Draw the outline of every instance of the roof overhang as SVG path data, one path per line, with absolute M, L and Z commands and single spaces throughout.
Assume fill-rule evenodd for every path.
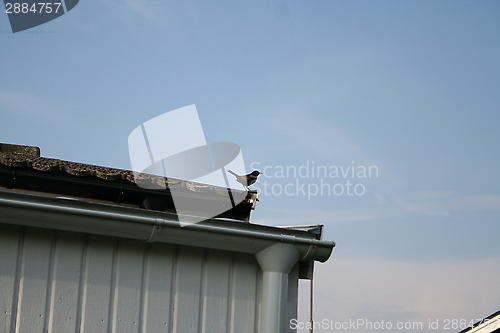
M 41 157 L 39 147 L 6 144 L 0 143 L 0 187 L 49 195 L 54 195 L 135 207 L 157 211 L 177 213 L 171 191 L 175 191 L 176 199 L 181 199 L 190 209 L 189 214 L 205 216 L 204 212 L 195 210 L 208 206 L 218 208 L 220 213 L 217 217 L 248 222 L 252 211 L 258 201 L 257 192 L 232 189 L 182 180 L 173 179 L 118 169 L 56 159 Z M 139 186 L 138 182 L 157 186 L 153 189 Z M 242 198 L 235 203 L 227 197 Z
M 181 226 L 176 214 L 141 209 L 116 205 L 91 202 L 60 197 L 54 197 L 0 190 L 0 222 L 18 225 L 128 238 L 141 240 L 145 242 L 159 242 L 255 254 L 277 243 L 291 244 L 295 246 L 299 254 L 299 261 L 304 263 L 317 261 L 324 262 L 329 258 L 335 245 L 334 242 L 321 240 L 321 235 L 300 230 L 243 223 L 231 220 L 211 219 L 201 222 Z

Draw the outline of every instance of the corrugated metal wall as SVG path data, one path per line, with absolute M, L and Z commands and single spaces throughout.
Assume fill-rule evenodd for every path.
M 0 224 L 0 332 L 36 333 L 40 332 L 59 333 L 82 332 L 88 333 L 109 332 L 123 333 L 132 332 L 174 332 L 179 333 L 202 332 L 212 333 L 227 332 L 257 333 L 261 277 L 261 271 L 253 256 L 222 251 L 144 242 L 126 239 L 22 227 Z M 290 286 L 290 296 L 296 297 L 296 277 Z M 296 299 L 292 299 L 291 316 L 295 316 L 294 305 Z

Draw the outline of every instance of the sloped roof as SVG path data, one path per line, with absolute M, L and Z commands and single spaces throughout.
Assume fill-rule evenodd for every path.
M 0 187 L 11 189 L 40 192 L 72 197 L 107 201 L 120 204 L 137 206 L 141 208 L 160 211 L 176 211 L 168 188 L 184 189 L 185 195 L 201 200 L 221 200 L 226 197 L 229 189 L 215 186 L 180 180 L 176 180 L 145 174 L 138 174 L 131 171 L 68 161 L 58 159 L 41 157 L 40 147 L 0 143 Z M 234 207 L 228 207 L 227 211 L 218 217 L 247 221 L 257 200 L 257 193 L 253 191 L 236 191 L 245 196 L 245 200 Z M 150 190 L 137 186 L 137 181 L 154 183 L 165 190 Z M 237 190 L 231 189 L 233 193 Z
M 483 333 L 493 333 L 500 332 L 500 310 L 496 312 L 475 323 L 471 326 L 459 332 L 460 333 L 472 332 Z

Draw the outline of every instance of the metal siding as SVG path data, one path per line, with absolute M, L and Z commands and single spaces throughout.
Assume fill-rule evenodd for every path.
M 10 332 L 16 312 L 17 304 L 17 291 L 15 297 L 15 290 L 17 290 L 17 263 L 21 261 L 18 258 L 21 244 L 20 227 L 10 226 L 7 225 L 0 229 L 0 324 L 1 332 Z
M 194 333 L 198 332 L 200 313 L 200 305 L 201 279 L 203 256 L 203 250 L 196 248 L 181 248 L 178 253 L 177 258 L 177 262 L 175 276 L 175 295 L 173 319 L 173 332 Z
M 227 321 L 229 292 L 228 285 L 229 287 L 230 270 L 232 266 L 232 254 L 222 251 L 210 250 L 207 255 L 205 269 L 203 279 L 203 312 L 201 332 L 206 333 L 217 332 L 226 332 L 227 326 Z
M 111 238 L 102 236 L 88 236 L 85 246 L 84 262 L 81 274 L 83 278 L 82 285 L 78 287 L 82 289 L 80 323 L 79 328 L 82 333 L 101 333 L 108 332 L 110 307 L 112 277 L 113 275 L 113 260 L 115 249 L 115 240 Z
M 112 310 L 112 332 L 135 333 L 139 333 L 139 317 L 141 304 L 142 284 L 143 253 L 144 245 L 136 241 L 120 239 L 118 245 L 118 249 L 115 264 L 115 275 Z
M 240 254 L 235 254 L 231 284 L 232 288 L 231 295 L 231 320 L 230 333 L 242 333 L 257 332 L 257 327 L 255 327 L 256 304 L 257 294 L 257 279 L 258 265 L 254 257 Z
M 144 279 L 143 277 L 144 290 L 142 314 L 142 332 L 146 333 L 165 332 L 171 332 L 171 309 L 172 295 L 171 291 L 173 279 L 172 274 L 174 265 L 175 249 L 173 245 L 161 244 L 152 244 L 148 248 L 146 258 L 146 266 L 144 270 Z
M 177 246 L 109 237 L 14 226 L 0 223 L 0 331 L 8 333 L 32 333 L 36 332 L 59 333 L 121 333 L 125 332 L 178 333 L 201 332 L 246 333 L 257 332 L 260 301 L 261 271 L 253 255 L 183 246 Z
M 21 269 L 19 279 L 19 287 L 16 326 L 17 332 L 23 333 L 40 332 L 44 332 L 45 321 L 45 317 L 48 312 L 47 305 L 47 298 L 51 260 L 51 247 L 53 243 L 53 232 L 46 230 L 41 230 L 27 229 L 24 237 L 24 241 L 21 259 Z
M 55 246 L 53 246 L 54 256 L 52 264 L 52 269 L 50 285 L 50 302 L 48 318 L 48 331 L 67 332 L 71 332 L 76 330 L 79 310 L 78 308 L 80 292 L 79 294 L 81 262 L 82 257 L 83 235 L 70 233 L 61 232 L 56 234 Z
M 261 316 L 262 300 L 262 296 L 261 298 L 262 293 L 263 273 L 259 265 L 258 267 L 258 271 L 256 285 L 256 295 L 255 314 L 254 331 L 257 332 L 260 325 L 259 321 Z
M 297 319 L 298 315 L 297 303 L 292 300 L 298 300 L 298 291 L 299 269 L 299 263 L 297 263 L 292 269 L 289 273 L 288 278 L 288 301 L 289 299 L 287 310 L 287 332 L 292 333 L 296 333 L 298 329 L 292 329 L 293 326 L 289 325 L 291 319 Z

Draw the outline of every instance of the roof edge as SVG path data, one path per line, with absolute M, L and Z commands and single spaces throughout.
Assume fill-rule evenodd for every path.
M 0 200 L 1 222 L 12 224 L 69 231 L 136 239 L 146 242 L 161 242 L 255 254 L 275 243 L 283 243 L 295 245 L 300 255 L 300 261 L 316 261 L 325 262 L 330 256 L 335 245 L 333 241 L 325 241 L 317 239 L 315 235 L 302 231 L 266 226 L 244 224 L 227 220 L 212 219 L 197 223 L 181 226 L 175 214 L 143 210 L 134 208 L 49 197 L 0 191 Z

